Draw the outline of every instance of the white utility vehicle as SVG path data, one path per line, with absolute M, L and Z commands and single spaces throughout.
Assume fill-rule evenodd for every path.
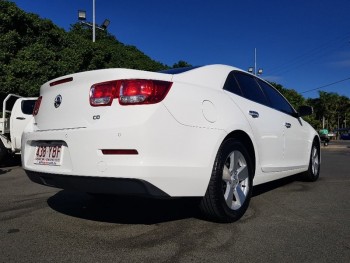
M 25 98 L 18 95 L 12 94 L 8 94 L 4 100 L 2 106 L 2 111 L 0 114 L 0 162 L 2 162 L 8 154 L 20 154 L 21 150 L 21 137 L 24 129 L 28 122 L 33 119 L 32 112 L 37 98 L 33 97 L 29 98 Z M 11 110 L 7 109 L 11 104 L 15 99 L 15 101 Z

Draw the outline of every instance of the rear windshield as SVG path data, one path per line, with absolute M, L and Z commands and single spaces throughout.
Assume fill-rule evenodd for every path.
M 21 104 L 21 107 L 23 114 L 30 115 L 33 113 L 33 110 L 36 100 L 23 100 Z
M 166 70 L 158 71 L 159 73 L 172 74 L 178 74 L 191 70 L 198 68 L 200 67 L 198 66 L 194 66 L 196 67 L 188 67 L 178 68 L 174 68 Z

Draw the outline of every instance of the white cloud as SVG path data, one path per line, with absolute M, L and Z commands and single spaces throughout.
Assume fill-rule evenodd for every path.
M 350 66 L 350 59 L 344 59 L 346 60 L 335 61 L 330 63 L 331 66 L 343 68 L 349 68 Z
M 328 64 L 332 66 L 334 67 L 341 68 L 349 68 L 350 66 L 350 52 L 346 51 L 342 51 L 337 54 L 333 61 Z

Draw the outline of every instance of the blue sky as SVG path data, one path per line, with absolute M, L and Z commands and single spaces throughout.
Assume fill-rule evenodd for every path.
M 108 31 L 124 44 L 133 45 L 152 58 L 170 66 L 182 59 L 193 65 L 224 64 L 235 66 L 245 70 L 254 65 L 254 49 L 257 48 L 257 67 L 264 70 L 262 78 L 279 83 L 286 88 L 295 89 L 305 97 L 318 97 L 318 90 L 304 93 L 306 91 L 323 87 L 322 91 L 333 92 L 350 97 L 350 0 L 344 0 L 277 0 L 266 1 L 202 0 L 176 0 L 171 1 L 157 0 L 96 0 L 96 23 L 102 23 L 106 17 L 111 21 Z M 57 25 L 67 30 L 77 21 L 78 10 L 86 10 L 88 21 L 92 21 L 92 0 L 14 0 L 16 4 L 25 11 L 37 14 L 41 17 L 50 19 Z M 338 84 L 322 87 L 336 82 Z

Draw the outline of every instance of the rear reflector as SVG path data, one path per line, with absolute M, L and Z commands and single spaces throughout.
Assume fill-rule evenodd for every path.
M 114 98 L 119 98 L 119 103 L 122 105 L 130 105 L 153 104 L 161 102 L 165 97 L 169 91 L 172 85 L 172 82 L 163 81 L 155 80 L 133 79 L 126 80 L 120 80 L 101 83 L 96 84 L 91 87 L 90 92 L 90 106 L 110 106 L 112 103 Z
M 33 109 L 33 116 L 36 116 L 38 114 L 39 110 L 41 104 L 42 96 L 41 96 L 36 100 L 35 105 Z
M 50 84 L 48 85 L 53 86 L 69 82 L 73 80 L 73 77 L 68 77 L 70 78 L 67 78 L 55 81 L 50 83 Z
M 133 149 L 105 149 L 101 150 L 104 155 L 138 155 L 138 151 Z

